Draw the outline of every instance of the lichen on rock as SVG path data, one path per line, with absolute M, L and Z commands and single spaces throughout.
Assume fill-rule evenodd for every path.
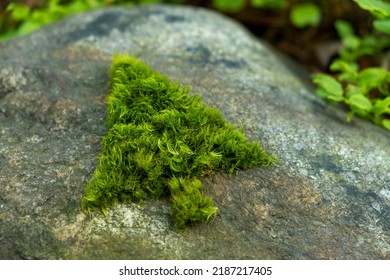
M 170 81 L 167 77 L 152 70 L 139 59 L 123 55 L 116 55 L 110 71 L 111 81 L 111 90 L 107 99 L 107 124 L 109 128 L 108 134 L 103 139 L 103 145 L 99 163 L 93 177 L 88 184 L 82 203 L 83 209 L 101 208 L 104 214 L 107 208 L 117 203 L 143 200 L 149 196 L 156 197 L 170 194 L 172 205 L 172 214 L 177 228 L 183 229 L 190 224 L 209 220 L 217 211 L 211 197 L 204 196 L 202 184 L 197 178 L 218 171 L 223 171 L 231 174 L 240 169 L 246 169 L 257 165 L 269 166 L 275 159 L 263 150 L 258 142 L 249 142 L 241 130 L 234 125 L 225 121 L 220 111 L 205 105 L 198 94 L 189 95 L 190 88 Z

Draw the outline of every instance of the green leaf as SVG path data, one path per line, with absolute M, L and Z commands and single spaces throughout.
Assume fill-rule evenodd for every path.
M 218 10 L 225 11 L 230 11 L 235 12 L 241 10 L 245 5 L 245 0 L 213 0 L 213 4 Z
M 290 14 L 290 19 L 293 24 L 298 28 L 302 28 L 310 26 L 314 26 L 318 25 L 321 19 L 321 12 L 318 6 L 313 3 L 304 3 L 302 4 L 297 4 L 292 7 Z
M 6 10 L 8 11 L 12 11 L 12 16 L 15 20 L 20 21 L 24 20 L 24 19 L 28 18 L 30 11 L 29 7 L 22 4 L 12 3 L 8 5 Z
M 352 95 L 347 101 L 348 104 L 361 110 L 365 112 L 369 112 L 371 110 L 372 106 L 371 101 L 365 96 L 361 94 L 354 94 L 356 95 Z
M 361 8 L 368 11 L 376 17 L 381 18 L 389 18 L 390 16 L 390 3 L 379 0 L 354 0 Z
M 376 30 L 389 34 L 390 34 L 390 19 L 378 19 L 373 22 L 373 24 Z
M 381 115 L 385 113 L 390 113 L 390 97 L 386 97 L 385 99 L 381 100 L 377 100 L 371 110 L 375 115 Z
M 42 26 L 42 24 L 31 21 L 25 21 L 19 28 L 17 32 L 18 32 L 18 35 L 25 35 L 32 32 L 36 30 Z
M 330 66 L 330 70 L 335 71 L 339 71 L 353 73 L 357 73 L 358 67 L 356 63 L 347 62 L 342 60 L 335 60 Z
M 336 101 L 341 101 L 344 99 L 343 94 L 343 89 L 341 85 L 337 80 L 330 76 L 325 74 L 317 74 L 313 76 L 313 82 L 316 84 L 320 87 L 317 91 L 317 93 L 321 96 L 326 95 L 326 97 L 325 98 Z
M 350 36 L 342 39 L 343 43 L 344 46 L 350 49 L 357 49 L 360 45 L 361 43 L 361 39 L 358 37 L 354 36 Z
M 390 130 L 390 120 L 386 119 L 385 118 L 382 122 L 383 127 L 384 127 L 389 130 Z
M 361 88 L 357 86 L 352 84 L 348 84 L 346 88 L 346 96 L 350 98 L 351 96 L 361 94 L 359 95 L 363 94 Z
M 380 87 L 381 86 L 386 82 L 388 73 L 387 71 L 381 68 L 371 67 L 372 68 L 367 68 L 361 71 L 358 75 L 358 80 L 360 85 L 367 91 L 371 90 L 371 89 Z
M 318 96 L 324 99 L 327 99 L 329 95 L 329 93 L 322 88 L 320 87 L 315 90 L 317 91 L 315 91 Z
M 358 66 L 357 64 L 353 62 L 349 62 L 342 60 L 338 59 L 340 60 L 335 60 L 330 66 L 330 70 L 333 71 L 338 71 L 343 72 L 338 76 L 339 80 L 354 82 L 356 81 L 358 75 L 357 70 L 358 72 Z
M 352 26 L 349 22 L 342 20 L 337 20 L 334 25 L 339 36 L 342 40 L 343 44 L 346 48 L 352 49 L 356 49 L 360 46 L 361 42 L 360 38 L 356 36 L 354 30 Z
M 342 20 L 336 20 L 334 24 L 335 27 L 337 32 L 338 32 L 339 37 L 343 38 L 353 36 L 355 36 L 355 34 L 354 30 L 352 26 L 349 22 Z

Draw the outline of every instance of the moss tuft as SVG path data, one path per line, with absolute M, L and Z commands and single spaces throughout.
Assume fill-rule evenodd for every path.
M 150 196 L 155 197 L 170 195 L 172 203 L 172 215 L 178 228 L 183 229 L 189 224 L 208 220 L 216 214 L 217 209 L 213 204 L 212 198 L 203 195 L 201 182 L 197 178 L 219 170 L 230 173 L 257 165 L 268 166 L 275 159 L 265 153 L 257 142 L 248 142 L 242 132 L 229 123 L 225 122 L 221 113 L 215 109 L 205 105 L 198 94 L 189 96 L 190 88 L 172 82 L 165 76 L 152 70 L 135 57 L 123 56 L 115 56 L 110 72 L 111 80 L 111 90 L 107 98 L 108 112 L 107 124 L 109 128 L 108 134 L 103 138 L 102 149 L 98 165 L 93 177 L 89 182 L 82 203 L 83 209 L 90 210 L 97 207 L 105 213 L 107 208 L 119 202 L 140 201 Z

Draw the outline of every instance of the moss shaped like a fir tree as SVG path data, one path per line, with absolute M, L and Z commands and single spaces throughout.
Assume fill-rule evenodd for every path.
M 190 87 L 182 87 L 177 83 L 172 82 L 165 76 L 152 70 L 136 58 L 123 55 L 115 57 L 110 71 L 111 81 L 111 90 L 107 98 L 108 112 L 107 124 L 109 128 L 108 134 L 103 139 L 100 161 L 93 177 L 89 182 L 82 203 L 84 209 L 100 208 L 105 214 L 107 208 L 119 202 L 139 201 L 149 197 L 170 196 L 172 204 L 172 214 L 177 228 L 182 229 L 189 224 L 208 220 L 216 214 L 217 209 L 213 204 L 212 198 L 203 195 L 201 183 L 198 178 L 216 171 L 231 173 L 240 169 L 246 169 L 256 165 L 267 166 L 273 162 L 273 158 L 265 153 L 257 142 L 248 142 L 242 132 L 233 125 L 225 121 L 219 111 L 204 104 L 199 95 L 189 95 Z

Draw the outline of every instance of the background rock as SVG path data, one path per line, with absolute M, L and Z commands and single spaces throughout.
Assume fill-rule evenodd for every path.
M 222 16 L 203 9 L 173 6 L 144 6 L 136 8 L 111 8 L 70 17 L 28 36 L 0 43 L 0 259 L 390 259 L 390 253 L 390 163 L 390 134 L 382 129 L 357 119 L 347 125 L 345 111 L 325 103 L 314 95 L 313 90 L 296 74 L 299 69 L 283 62 L 280 57 L 236 23 Z M 153 68 L 184 84 L 189 84 L 202 95 L 206 103 L 221 110 L 227 120 L 236 123 L 242 122 L 250 139 L 261 141 L 264 148 L 278 158 L 278 164 L 268 169 L 254 168 L 231 177 L 224 174 L 216 174 L 202 179 L 207 193 L 213 196 L 220 213 L 212 222 L 192 227 L 182 234 L 175 231 L 169 215 L 169 203 L 166 199 L 145 201 L 141 204 L 119 205 L 109 210 L 106 217 L 96 212 L 89 216 L 80 210 L 81 198 L 97 164 L 101 138 L 105 133 L 105 99 L 109 86 L 108 72 L 114 52 L 136 54 Z

